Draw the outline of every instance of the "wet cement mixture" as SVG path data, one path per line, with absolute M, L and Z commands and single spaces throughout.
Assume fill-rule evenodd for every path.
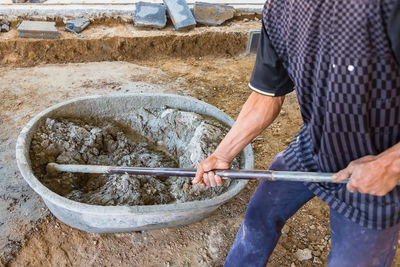
M 53 119 L 48 117 L 34 135 L 31 144 L 30 156 L 34 172 L 45 186 L 55 192 L 72 200 L 97 205 L 154 205 L 208 199 L 225 192 L 231 183 L 228 179 L 222 187 L 204 188 L 191 184 L 191 178 L 175 177 L 155 177 L 147 175 L 109 174 L 82 174 L 65 172 L 58 173 L 46 167 L 48 163 L 69 164 L 98 165 L 140 167 L 163 168 L 196 168 L 197 164 L 211 154 L 228 130 L 228 127 L 213 119 L 190 112 L 167 108 L 150 111 L 142 108 L 132 112 L 129 116 L 136 126 L 133 130 L 127 124 L 110 120 L 61 118 Z M 238 158 L 231 165 L 238 168 Z

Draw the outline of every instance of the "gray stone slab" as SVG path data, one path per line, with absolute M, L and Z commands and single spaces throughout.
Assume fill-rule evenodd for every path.
M 163 0 L 163 1 L 167 8 L 168 12 L 169 15 L 174 25 L 175 29 L 176 30 L 182 30 L 189 29 L 195 27 L 196 23 L 195 19 L 187 4 L 185 0 Z
M 90 23 L 89 19 L 84 18 L 81 18 L 77 19 L 69 20 L 65 21 L 66 25 L 66 29 L 72 32 L 79 33 L 83 31 Z
M 60 37 L 59 32 L 55 26 L 55 22 L 37 21 L 24 21 L 19 25 L 18 30 L 18 32 L 20 37 L 34 38 L 43 38 L 56 39 Z
M 250 33 L 247 47 L 246 52 L 247 55 L 252 53 L 256 53 L 258 48 L 258 44 L 260 39 L 261 31 L 257 30 L 255 31 L 251 31 Z
M 160 4 L 141 2 L 136 3 L 136 9 L 134 19 L 134 26 L 139 27 L 144 27 L 165 28 L 167 20 L 166 17 L 166 9 L 165 5 Z
M 3 32 L 7 32 L 11 29 L 10 28 L 8 25 L 4 24 L 2 25 L 1 26 L 0 31 Z
M 10 26 L 10 22 L 6 19 L 1 19 L 0 21 L 0 25 L 4 25 L 4 24 L 8 26 Z
M 197 22 L 206 25 L 220 25 L 226 21 L 233 18 L 235 14 L 235 9 L 231 6 L 201 2 L 196 2 L 194 6 L 194 16 Z

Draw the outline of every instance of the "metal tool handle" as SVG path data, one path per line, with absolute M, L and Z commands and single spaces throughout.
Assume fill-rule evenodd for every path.
M 214 170 L 215 174 L 219 175 L 223 178 L 237 179 L 256 180 L 281 181 L 313 182 L 345 183 L 348 181 L 333 181 L 332 178 L 333 173 L 300 172 L 284 171 L 256 170 L 229 170 Z M 49 163 L 47 167 L 57 171 L 64 172 L 89 173 L 97 173 L 120 174 L 128 173 L 129 174 L 142 175 L 165 176 L 195 177 L 196 170 L 192 169 L 166 168 L 153 168 L 131 167 L 97 166 L 99 165 L 65 165 L 53 163 Z

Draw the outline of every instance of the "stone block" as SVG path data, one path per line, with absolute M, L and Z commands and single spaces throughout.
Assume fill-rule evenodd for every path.
M 19 25 L 18 29 L 18 33 L 20 37 L 33 38 L 41 38 L 56 39 L 60 37 L 59 32 L 55 26 L 55 22 L 37 21 L 24 21 Z
M 174 25 L 176 31 L 177 30 L 183 30 L 193 28 L 195 27 L 196 23 L 195 19 L 187 4 L 185 0 L 163 0 L 163 1 L 166 6 L 169 15 Z
M 194 6 L 194 15 L 196 22 L 206 25 L 220 25 L 226 21 L 234 17 L 235 9 L 231 6 L 201 2 L 196 2 Z
M 66 30 L 76 33 L 79 33 L 83 31 L 90 23 L 89 19 L 84 18 L 81 18 L 77 19 L 69 20 L 65 21 L 66 26 Z
M 136 5 L 136 9 L 134 19 L 134 26 L 138 27 L 142 27 L 165 28 L 167 20 L 166 17 L 166 9 L 165 5 L 152 3 L 138 2 Z
M 11 29 L 10 28 L 8 25 L 4 24 L 0 26 L 2 27 L 1 28 L 0 31 L 3 32 L 7 32 Z
M 0 19 L 0 25 L 6 24 L 4 25 L 10 26 L 10 22 L 6 19 Z
M 249 37 L 248 43 L 247 45 L 246 54 L 255 53 L 257 52 L 259 42 L 261 33 L 261 31 L 257 30 L 253 31 L 251 31 Z

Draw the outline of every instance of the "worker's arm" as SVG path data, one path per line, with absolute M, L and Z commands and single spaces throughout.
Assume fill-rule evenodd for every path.
M 279 113 L 284 100 L 284 96 L 277 97 L 273 97 L 254 92 L 249 97 L 243 106 L 241 111 L 236 121 L 233 126 L 221 142 L 212 155 L 198 165 L 197 174 L 193 181 L 193 184 L 197 184 L 211 186 L 222 185 L 222 179 L 211 171 L 215 169 L 225 169 L 229 168 L 231 162 L 240 151 L 246 146 L 267 127 L 272 123 Z
M 400 177 L 400 143 L 399 143 L 379 154 L 372 156 L 372 155 L 363 157 L 350 163 L 346 168 L 340 171 L 332 177 L 334 180 L 341 181 L 351 178 L 347 184 L 348 191 L 353 192 L 358 191 L 362 193 L 370 194 L 378 196 L 383 196 L 392 191 L 399 181 Z

